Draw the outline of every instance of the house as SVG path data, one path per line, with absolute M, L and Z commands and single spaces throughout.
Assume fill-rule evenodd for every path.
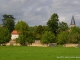
M 18 30 L 13 30 L 11 34 L 11 41 L 10 39 L 9 43 L 5 44 L 8 46 L 12 45 L 13 46 L 20 46 L 20 44 L 18 43 L 16 43 L 15 39 L 19 37 L 19 35 L 17 31 Z
M 11 34 L 11 40 L 14 40 L 19 37 L 19 35 L 17 31 L 15 30 L 13 30 Z

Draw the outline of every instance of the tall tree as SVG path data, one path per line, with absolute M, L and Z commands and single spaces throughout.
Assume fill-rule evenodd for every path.
M 5 43 L 9 42 L 11 38 L 11 35 L 8 29 L 4 27 L 0 27 L 0 45 L 3 44 L 1 45 L 5 45 Z
M 58 15 L 56 13 L 52 14 L 52 15 L 48 21 L 47 24 L 51 31 L 56 35 L 58 27 L 58 20 L 59 22 Z
M 3 26 L 7 28 L 8 28 L 9 32 L 12 32 L 14 29 L 15 21 L 14 23 L 15 17 L 14 19 L 13 15 L 8 15 L 4 14 L 3 17 L 2 22 L 3 20 Z
M 15 29 L 19 31 L 20 32 L 28 31 L 29 29 L 29 27 L 27 23 L 21 20 L 20 22 L 19 20 L 15 26 Z
M 28 24 L 25 22 L 21 20 L 20 22 L 19 20 L 15 26 L 15 29 L 20 33 L 19 36 L 18 40 L 17 38 L 16 41 L 17 39 L 19 43 L 24 46 L 27 45 L 26 41 L 27 43 L 28 33 Z

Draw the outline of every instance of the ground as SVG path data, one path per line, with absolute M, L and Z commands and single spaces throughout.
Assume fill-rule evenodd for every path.
M 57 47 L 34 47 L 20 46 L 0 46 L 0 60 L 74 60 L 72 59 L 76 60 L 80 60 L 80 48 L 76 48 L 70 47 L 68 48 L 59 46 Z

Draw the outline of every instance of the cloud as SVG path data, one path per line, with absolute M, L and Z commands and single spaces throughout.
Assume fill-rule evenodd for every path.
M 2 15 L 5 14 L 12 14 L 16 19 L 16 21 L 22 20 L 26 22 L 31 26 L 34 25 L 32 26 L 37 25 L 46 25 L 46 23 L 50 17 L 53 13 L 57 13 L 59 16 L 59 20 L 62 21 L 67 22 L 69 25 L 73 14 L 74 16 L 76 21 L 76 25 L 80 26 L 79 21 L 80 23 L 80 17 L 79 19 L 80 14 L 79 10 L 80 12 L 80 6 L 79 8 L 80 4 L 80 0 L 0 0 L 0 19 L 2 19 Z M 1 20 L 0 22 L 1 24 Z

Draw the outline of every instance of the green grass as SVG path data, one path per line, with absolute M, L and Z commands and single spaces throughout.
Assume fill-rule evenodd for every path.
M 61 46 L 57 47 L 33 47 L 19 46 L 0 46 L 0 60 L 80 60 L 80 48 L 71 48 L 59 47 Z

